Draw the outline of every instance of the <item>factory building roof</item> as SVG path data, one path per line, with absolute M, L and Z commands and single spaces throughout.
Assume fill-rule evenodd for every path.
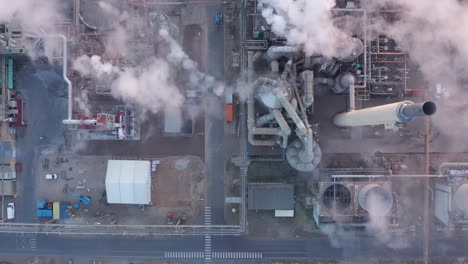
M 125 204 L 151 204 L 151 174 L 150 170 L 151 168 L 150 161 L 130 160 L 109 160 L 108 163 L 105 184 L 108 203 Z
M 272 183 L 248 183 L 248 208 L 251 210 L 294 210 L 294 184 Z

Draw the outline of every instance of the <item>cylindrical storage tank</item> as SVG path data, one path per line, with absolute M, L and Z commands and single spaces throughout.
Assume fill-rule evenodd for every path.
M 335 85 L 331 87 L 331 90 L 336 94 L 341 94 L 348 90 L 351 84 L 354 84 L 354 77 L 351 73 L 347 72 L 344 72 L 336 77 L 335 81 Z
M 275 79 L 260 77 L 255 83 L 256 98 L 265 106 L 269 109 L 279 109 L 284 108 L 280 100 L 273 92 L 273 89 L 280 88 L 282 92 L 288 101 L 290 101 L 292 96 L 292 91 L 289 85 L 285 82 Z
M 340 56 L 335 57 L 340 61 L 345 62 L 351 62 L 358 58 L 364 51 L 364 43 L 358 38 L 352 38 L 352 40 L 347 47 L 344 47 L 345 50 L 350 51 L 346 54 L 343 54 Z
M 464 183 L 466 184 L 462 184 L 456 191 L 454 197 L 454 201 L 456 208 L 463 211 L 466 218 L 468 215 L 468 183 Z
M 327 187 L 322 194 L 322 200 L 323 204 L 328 210 L 337 211 L 341 211 L 349 207 L 352 199 L 350 190 L 343 184 L 336 183 Z
M 312 142 L 312 150 L 310 154 L 304 155 L 305 151 L 307 151 L 306 147 L 300 139 L 296 139 L 288 145 L 286 152 L 286 157 L 289 163 L 294 169 L 305 172 L 309 172 L 315 170 L 318 166 L 320 164 L 321 158 L 322 153 L 319 145 L 314 139 Z M 305 156 L 307 156 L 307 159 L 304 159 Z
M 359 192 L 358 199 L 359 204 L 362 209 L 371 213 L 382 215 L 386 215 L 392 209 L 393 205 L 393 196 L 391 192 L 384 188 L 378 184 L 373 183 L 365 185 Z

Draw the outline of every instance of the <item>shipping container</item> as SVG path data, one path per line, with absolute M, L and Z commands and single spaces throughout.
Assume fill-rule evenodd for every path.
M 53 205 L 53 219 L 55 220 L 59 220 L 60 218 L 60 202 L 54 202 Z
M 37 202 L 37 209 L 41 209 L 45 208 L 47 203 L 46 200 L 42 199 L 38 199 Z
M 38 209 L 37 212 L 37 217 L 40 218 L 51 218 L 53 216 L 53 212 L 52 210 L 44 209 Z
M 57 220 L 61 219 L 65 219 L 68 218 L 68 203 L 66 202 L 54 202 L 53 205 L 53 219 Z
M 232 122 L 233 120 L 233 105 L 231 104 L 226 104 L 225 107 L 225 121 L 228 122 Z

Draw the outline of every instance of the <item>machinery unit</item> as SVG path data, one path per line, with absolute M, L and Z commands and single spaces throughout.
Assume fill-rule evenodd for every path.
M 340 224 L 357 226 L 364 225 L 374 217 L 378 217 L 381 222 L 383 218 L 389 221 L 395 221 L 392 216 L 394 215 L 394 196 L 392 192 L 391 182 L 385 178 L 349 178 L 353 175 L 338 175 L 343 178 L 333 178 L 333 181 L 324 181 L 318 183 L 317 201 L 313 206 L 313 217 L 318 226 L 326 224 Z
M 13 22 L 8 24 L 0 24 L 0 54 L 9 55 L 22 55 L 26 54 L 26 48 L 24 44 L 24 38 L 21 27 L 18 23 Z
M 468 163 L 443 163 L 439 169 L 439 174 L 440 178 L 435 179 L 433 189 L 434 187 L 434 213 L 438 222 L 446 226 L 468 226 Z
M 139 122 L 135 116 L 135 112 L 133 109 L 123 106 L 118 106 L 113 109 L 112 113 L 102 113 L 94 114 L 89 117 L 80 114 L 76 115 L 73 125 L 69 121 L 70 129 L 78 130 L 80 139 L 91 140 L 134 140 L 139 139 Z
M 358 106 L 363 109 L 356 109 L 356 101 L 368 101 L 371 95 L 404 95 L 407 77 L 406 56 L 395 41 L 383 35 L 379 35 L 375 40 L 368 41 L 368 26 L 378 14 L 370 14 L 367 10 L 355 8 L 334 8 L 331 13 L 335 23 L 349 31 L 349 37 L 341 42 L 334 58 L 320 53 L 305 53 L 300 45 L 292 45 L 284 37 L 276 36 L 263 16 L 254 16 L 251 27 L 252 39 L 244 39 L 247 70 L 247 82 L 253 86 L 247 99 L 247 119 L 248 139 L 251 146 L 268 147 L 278 146 L 285 150 L 286 158 L 291 166 L 299 171 L 310 172 L 317 168 L 321 159 L 321 150 L 314 136 L 316 131 L 312 130 L 311 122 L 315 119 L 314 96 L 348 95 L 349 103 L 346 112 L 335 114 L 333 122 L 337 129 L 345 127 L 382 125 L 387 129 L 395 129 L 419 116 L 433 115 L 438 110 L 434 102 L 416 103 L 408 100 L 372 107 Z M 255 12 L 260 14 L 262 6 L 255 5 Z M 347 27 L 346 21 L 353 21 L 354 27 Z M 335 113 L 343 110 L 339 109 Z

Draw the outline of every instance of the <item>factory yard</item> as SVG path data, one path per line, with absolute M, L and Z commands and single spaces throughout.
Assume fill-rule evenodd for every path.
M 180 220 L 179 224 L 194 224 L 198 223 L 202 213 L 206 191 L 206 179 L 204 171 L 204 164 L 200 158 L 193 156 L 157 158 L 160 162 L 155 173 L 151 174 L 151 205 L 119 204 L 107 204 L 106 187 L 105 183 L 108 160 L 120 158 L 108 156 L 81 156 L 74 154 L 58 154 L 55 148 L 44 149 L 38 160 L 36 172 L 37 186 L 37 199 L 42 199 L 48 202 L 66 202 L 68 206 L 68 217 L 59 220 L 60 223 L 73 224 L 110 224 L 133 225 L 160 225 L 167 224 L 167 214 L 171 212 L 176 223 Z M 77 199 L 81 196 L 88 197 L 91 201 L 89 205 Z M 41 217 L 40 222 L 54 222 L 51 217 Z M 45 179 L 48 174 L 57 175 L 57 179 Z

